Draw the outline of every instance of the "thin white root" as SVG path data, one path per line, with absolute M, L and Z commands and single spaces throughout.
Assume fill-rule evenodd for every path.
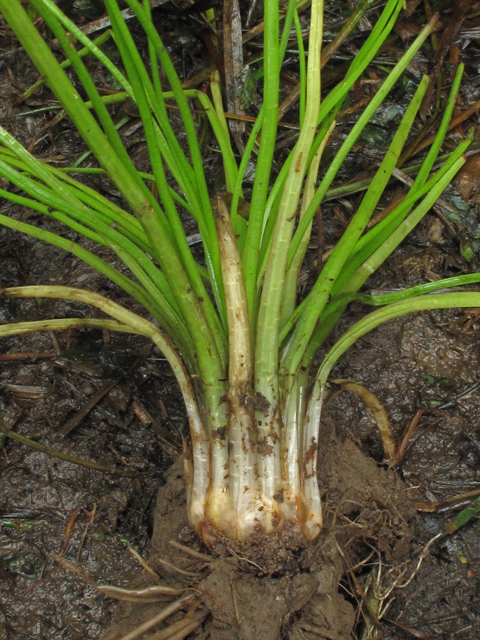
M 131 545 L 127 543 L 127 548 L 129 552 L 139 563 L 146 572 L 151 575 L 154 580 L 159 584 L 159 577 L 155 572 L 135 549 Z
M 103 595 L 118 600 L 136 602 L 143 604 L 161 602 L 167 597 L 177 596 L 182 594 L 184 590 L 175 589 L 168 586 L 159 584 L 141 589 L 134 590 L 121 588 L 111 585 L 98 585 L 84 570 L 60 556 L 52 553 L 51 557 L 65 568 L 77 574 L 89 585 Z
M 174 589 L 170 587 L 159 585 L 149 587 L 137 590 L 129 589 L 125 589 L 109 585 L 97 585 L 97 590 L 104 595 L 111 598 L 119 600 L 137 602 L 142 604 L 160 602 L 167 596 L 177 596 L 182 594 L 184 590 Z
M 156 633 L 148 637 L 148 640 L 182 640 L 198 627 L 199 627 L 208 615 L 208 612 L 204 611 L 198 611 L 190 616 L 188 614 L 183 619 Z
M 175 565 L 164 560 L 158 556 L 156 556 L 155 559 L 158 562 L 168 570 L 169 570 L 184 576 L 194 578 L 198 578 L 200 574 L 184 570 L 183 570 L 175 566 Z
M 153 617 L 135 628 L 120 638 L 119 640 L 135 640 L 177 611 L 183 608 L 192 601 L 195 595 L 191 594 L 182 597 L 173 602 Z
M 213 559 L 207 555 L 197 551 L 187 546 L 181 544 L 173 540 L 169 540 L 169 544 L 175 548 L 197 559 L 210 563 Z

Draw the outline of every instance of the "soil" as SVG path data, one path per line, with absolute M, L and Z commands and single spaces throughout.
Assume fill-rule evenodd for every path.
M 138 478 L 106 474 L 50 457 L 12 440 L 4 441 L 0 462 L 0 639 L 21 640 L 34 637 L 47 640 L 115 640 L 156 615 L 166 604 L 116 603 L 51 557 L 59 552 L 100 585 L 139 588 L 159 581 L 194 594 L 197 610 L 208 612 L 190 637 L 202 640 L 296 640 L 370 638 L 405 640 L 410 637 L 474 640 L 480 636 L 480 526 L 477 518 L 449 536 L 444 527 L 473 497 L 445 502 L 455 496 L 480 490 L 480 400 L 477 389 L 461 396 L 478 381 L 480 351 L 475 313 L 437 312 L 394 321 L 361 338 L 340 361 L 331 377 L 354 379 L 378 395 L 389 415 L 395 437 L 399 438 L 420 408 L 424 411 L 403 460 L 392 470 L 384 464 L 380 438 L 372 415 L 357 397 L 334 387 L 322 423 L 318 477 L 323 497 L 325 528 L 315 545 L 304 546 L 290 531 L 245 546 L 222 541 L 209 551 L 191 534 L 187 521 L 181 459 L 177 459 L 181 434 L 187 426 L 179 391 L 161 355 L 144 340 L 87 330 L 6 338 L 1 341 L 0 400 L 8 427 L 51 448 L 116 469 L 137 472 Z M 2 23 L 0 64 L 1 124 L 42 156 L 58 156 L 69 165 L 86 149 L 66 120 L 48 127 L 56 111 L 19 117 L 20 113 L 52 103 L 47 89 L 25 104 L 17 104 L 17 96 L 37 79 L 37 74 Z M 51 282 L 87 286 L 135 309 L 129 298 L 71 255 L 0 227 L 0 287 Z M 431 214 L 373 279 L 371 289 L 402 287 L 468 270 L 458 243 Z M 204 50 L 187 19 L 158 9 L 159 30 L 170 31 L 169 45 L 179 68 L 201 66 Z M 0 322 L 91 314 L 85 306 L 58 301 L 2 300 Z M 477 164 L 471 161 L 457 184 L 469 205 L 463 220 L 473 234 L 478 231 Z M 118 383 L 65 438 L 57 432 L 105 383 L 114 380 Z M 332 241 L 350 214 L 344 200 L 325 206 L 325 239 Z M 2 203 L 1 211 L 77 239 L 54 221 L 44 221 L 25 209 Z M 148 171 L 144 142 L 127 132 L 123 135 L 138 167 Z M 119 196 L 106 179 L 90 176 L 87 183 L 115 200 Z M 353 304 L 335 331 L 337 338 L 365 309 Z M 312 246 L 307 256 L 304 281 L 316 270 L 317 248 Z M 359 172 L 372 159 L 363 148 L 349 170 Z M 184 616 L 180 611 L 150 630 L 155 634 Z M 214 185 L 218 172 L 218 156 L 206 157 Z M 196 558 L 170 545 L 176 541 L 208 557 Z M 159 577 L 146 572 L 131 552 L 133 546 Z M 474 83 L 469 83 L 467 104 L 477 99 Z M 96 82 L 109 82 L 91 62 Z M 184 576 L 165 566 L 165 561 L 193 575 Z M 93 1 L 89 21 L 102 14 Z M 458 194 L 447 194 L 458 207 Z

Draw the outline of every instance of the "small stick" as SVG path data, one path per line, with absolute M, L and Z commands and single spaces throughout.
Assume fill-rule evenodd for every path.
M 395 464 L 402 460 L 408 445 L 413 434 L 418 425 L 420 419 L 424 412 L 424 409 L 419 409 L 416 413 L 414 417 L 402 435 L 398 444 L 397 442 L 396 449 L 394 459 Z
M 104 417 L 107 421 L 120 427 L 124 429 L 125 427 L 122 422 L 115 417 L 112 412 L 105 409 L 102 406 L 98 405 L 94 409 Z M 74 392 L 82 400 L 86 402 L 88 398 L 73 384 L 66 379 L 62 382 L 70 387 Z
M 90 519 L 88 521 L 84 531 L 79 549 L 76 558 L 77 562 L 79 562 L 80 556 L 88 530 L 91 524 L 93 524 L 96 512 L 96 508 L 97 504 L 95 502 L 94 504 Z
M 127 377 L 132 373 L 141 362 L 143 358 L 137 358 L 127 371 L 127 373 L 116 380 L 110 381 L 104 384 L 81 408 L 56 434 L 62 437 L 67 435 L 99 402 L 104 397 L 119 383 L 122 378 Z M 107 419 L 112 421 L 121 428 L 125 428 L 122 422 L 118 420 L 105 411 L 100 407 L 97 408 L 99 410 L 107 415 Z M 79 392 L 73 387 L 77 394 Z
M 409 626 L 403 625 L 391 619 L 384 617 L 383 620 L 388 623 L 400 629 L 414 637 L 420 640 L 432 640 L 432 636 L 422 632 Z
M 56 358 L 58 354 L 51 352 L 22 352 L 18 353 L 9 353 L 0 355 L 0 361 L 4 362 L 13 361 L 47 359 Z
M 89 23 L 80 29 L 86 35 L 93 33 L 111 26 L 111 21 L 109 16 L 105 16 Z M 127 8 L 122 11 L 121 14 L 124 20 L 128 20 L 135 17 L 135 13 L 131 9 Z M 150 6 L 152 9 L 157 7 L 167 2 L 167 0 L 150 0 Z
M 110 381 L 103 385 L 81 408 L 57 433 L 58 436 L 64 437 L 73 430 L 86 415 L 116 386 L 119 380 L 113 380 L 115 381 Z
M 145 603 L 153 603 L 159 601 L 158 596 L 176 596 L 180 595 L 185 591 L 182 589 L 174 589 L 170 587 L 162 585 L 156 585 L 136 590 L 121 588 L 109 585 L 97 585 L 97 590 L 104 595 L 118 600 L 131 601 Z
M 251 116 L 244 114 L 238 114 L 224 111 L 225 118 L 238 121 L 255 123 L 257 119 L 255 116 Z M 281 120 L 276 124 L 280 127 L 294 130 L 299 132 L 300 128 L 298 124 L 286 122 Z M 170 104 L 165 104 L 166 108 L 175 111 L 179 111 L 179 106 Z M 203 114 L 207 113 L 205 109 L 194 109 L 193 111 L 194 113 Z M 31 115 L 32 111 L 27 113 L 19 114 L 20 115 Z
M 432 208 L 445 227 L 451 232 L 453 236 L 457 235 L 455 226 L 446 216 L 442 210 L 442 208 L 446 209 L 449 211 L 458 215 L 459 211 L 448 203 L 443 198 L 438 198 L 435 205 Z M 414 181 L 399 169 L 395 168 L 393 171 L 392 175 L 399 180 L 408 186 L 412 185 Z
M 213 560 L 207 555 L 202 553 L 190 548 L 190 547 L 181 544 L 173 540 L 170 540 L 169 543 L 172 546 L 182 551 L 187 554 L 192 556 L 200 560 L 210 563 Z
M 72 530 L 76 520 L 80 512 L 80 508 L 76 508 L 72 513 L 68 522 L 66 528 L 60 549 L 59 554 L 61 557 L 67 549 Z
M 439 407 L 440 410 L 442 410 L 451 406 L 452 406 L 459 400 L 465 396 L 470 394 L 475 391 L 480 387 L 480 380 L 475 383 L 475 384 L 464 391 L 456 395 L 452 400 L 445 404 Z
M 64 558 L 63 556 L 55 554 L 51 554 L 51 557 L 58 563 L 64 567 L 72 571 L 78 575 L 88 584 L 93 588 L 97 590 L 97 585 L 95 581 L 82 569 Z
M 418 511 L 427 512 L 436 512 L 443 508 L 446 509 L 447 507 L 451 509 L 461 508 L 462 504 L 457 504 L 457 503 L 468 500 L 470 502 L 471 499 L 480 495 L 480 489 L 472 490 L 472 491 L 457 495 L 439 502 L 427 503 L 419 502 L 415 503 L 415 506 Z
M 131 407 L 136 416 L 137 416 L 144 426 L 151 425 L 154 430 L 167 445 L 162 445 L 162 448 L 174 458 L 176 454 L 175 452 L 179 450 L 180 446 L 166 429 L 152 417 L 146 409 L 138 400 L 134 400 L 131 404 Z M 174 452 L 170 451 L 173 446 Z
M 452 120 L 448 126 L 447 131 L 448 132 L 456 128 L 460 124 L 471 116 L 480 109 L 480 100 L 476 102 L 459 116 Z M 436 137 L 436 134 L 430 136 L 424 140 L 416 147 L 411 155 L 416 155 L 424 149 L 432 145 Z
M 7 437 L 17 441 L 25 445 L 59 459 L 75 464 L 113 475 L 117 475 L 127 477 L 143 477 L 146 475 L 135 471 L 126 471 L 119 469 L 106 467 L 102 465 L 82 459 L 76 458 L 57 450 L 52 449 L 13 431 L 14 430 L 6 430 L 4 432 Z M 0 428 L 3 428 L 0 423 Z

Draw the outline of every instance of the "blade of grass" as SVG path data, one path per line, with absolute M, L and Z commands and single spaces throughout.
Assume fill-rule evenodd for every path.
M 365 280 L 392 252 L 420 221 L 428 211 L 445 188 L 449 184 L 463 164 L 466 162 L 466 158 L 463 156 L 455 161 L 451 167 L 445 174 L 434 186 L 431 191 L 427 194 L 422 202 L 388 237 L 383 243 L 362 265 L 357 271 L 350 281 L 348 285 L 357 288 L 360 282 L 362 285 Z
M 312 225 L 310 225 L 304 237 L 293 262 L 287 271 L 283 295 L 281 311 L 280 326 L 282 327 L 294 311 L 296 306 L 296 302 L 298 282 L 298 278 L 300 271 L 310 238 Z M 333 130 L 337 122 L 333 121 L 320 146 L 317 150 L 308 170 L 301 204 L 300 219 L 304 214 L 315 192 L 315 185 L 317 178 L 319 166 L 324 149 Z
M 126 0 L 144 29 L 158 56 L 174 94 L 183 121 L 199 194 L 199 198 L 205 219 L 206 229 L 202 235 L 205 243 L 207 258 L 207 264 L 210 272 L 212 287 L 216 303 L 219 310 L 224 328 L 226 327 L 226 315 L 219 257 L 219 250 L 215 232 L 215 225 L 203 168 L 203 162 L 197 138 L 195 126 L 184 92 L 177 74 L 158 33 L 137 0 Z M 108 8 L 111 4 L 111 0 L 106 0 Z
M 345 351 L 358 339 L 384 322 L 412 313 L 428 310 L 438 309 L 473 308 L 480 306 L 480 293 L 474 292 L 463 292 L 459 293 L 447 293 L 417 297 L 391 304 L 371 313 L 358 322 L 339 339 L 325 357 L 316 377 L 316 383 L 324 387 L 331 369 Z
M 214 395 L 223 396 L 223 391 L 218 389 L 218 381 L 223 379 L 224 375 L 222 361 L 218 356 L 217 345 L 204 314 L 202 303 L 195 294 L 176 252 L 169 239 L 168 228 L 158 207 L 150 203 L 143 190 L 125 167 L 116 154 L 98 125 L 69 81 L 64 72 L 26 15 L 18 0 L 0 0 L 0 8 L 26 51 L 42 73 L 46 75 L 50 86 L 59 97 L 70 117 L 117 187 L 124 195 L 135 212 L 140 218 L 149 237 L 153 252 L 175 294 L 184 319 L 195 337 L 195 347 L 204 379 L 212 381 L 212 387 L 209 392 L 215 389 Z
M 341 46 L 360 21 L 364 14 L 371 6 L 375 0 L 363 0 L 354 8 L 352 13 L 345 24 L 330 44 L 326 46 L 322 52 L 321 67 L 322 69 L 334 54 Z M 302 88 L 301 81 L 287 97 L 282 103 L 279 108 L 279 119 L 283 119 L 285 115 L 297 101 L 301 95 Z M 299 45 L 299 54 L 301 48 Z
M 402 0 L 389 0 L 368 38 L 350 65 L 344 79 L 332 90 L 328 94 L 320 107 L 319 124 L 340 100 L 342 101 L 350 89 L 366 68 L 371 63 L 393 28 L 399 13 L 403 6 Z
M 135 471 L 130 471 L 122 469 L 118 469 L 104 466 L 97 463 L 71 456 L 63 452 L 53 449 L 15 432 L 12 430 L 7 430 L 5 433 L 6 436 L 24 445 L 58 459 L 108 474 L 126 477 L 143 477 L 145 474 Z
M 356 292 L 366 280 L 403 240 L 428 211 L 465 162 L 465 158 L 459 158 L 451 167 L 441 179 L 437 181 L 422 201 L 410 215 L 369 259 L 360 267 L 349 281 L 348 285 L 350 292 Z M 318 326 L 307 348 L 302 363 L 303 367 L 310 364 L 316 352 L 329 334 L 342 311 L 340 308 L 337 312 L 331 313 L 327 320 Z M 341 294 L 348 292 L 345 286 Z
M 32 5 L 43 18 L 45 22 L 56 38 L 71 62 L 73 67 L 85 90 L 99 119 L 101 125 L 109 142 L 123 165 L 145 194 L 149 193 L 148 197 L 151 203 L 153 202 L 153 197 L 145 187 L 128 154 L 121 140 L 117 130 L 103 101 L 94 83 L 81 58 L 75 48 L 71 40 L 67 37 L 61 24 L 51 12 L 43 10 L 42 0 L 32 0 Z
M 31 97 L 36 90 L 45 83 L 45 77 L 40 77 L 37 81 L 26 90 L 20 97 L 19 101 L 22 102 L 26 100 Z M 95 46 L 99 47 L 107 41 L 112 35 L 111 30 L 107 30 L 96 39 L 92 42 L 96 45 Z M 82 58 L 89 54 L 90 52 L 88 48 L 85 47 L 78 51 L 79 58 Z M 64 69 L 71 67 L 71 62 L 68 58 L 61 63 L 61 67 Z
M 152 323 L 110 300 L 96 293 L 70 287 L 58 286 L 31 286 L 27 287 L 13 287 L 2 290 L 2 296 L 9 297 L 56 298 L 81 302 L 96 307 L 122 325 L 128 328 L 127 332 L 142 335 L 150 339 L 164 355 L 174 374 L 182 393 L 190 425 L 192 440 L 200 445 L 204 439 L 204 435 L 198 407 L 192 387 L 184 365 L 178 353 L 173 349 L 169 339 Z M 81 319 L 87 324 L 103 321 Z M 199 480 L 208 469 L 199 470 Z M 7 325 L 0 325 L 0 335 Z M 22 323 L 15 325 L 22 332 Z M 62 322 L 57 320 L 55 321 L 43 321 L 44 325 L 50 322 Z M 200 465 L 204 464 L 208 466 L 207 462 L 203 463 L 199 457 Z M 73 323 L 78 322 L 79 319 L 73 319 Z M 72 318 L 67 321 L 72 322 Z
M 263 103 L 250 133 L 240 164 L 238 171 L 238 175 L 233 194 L 230 209 L 231 215 L 234 217 L 237 213 L 239 199 L 242 194 L 242 184 L 247 166 L 256 143 L 260 130 L 263 125 L 264 112 Z M 279 68 L 281 68 L 287 47 L 291 29 L 295 7 L 295 0 L 289 0 L 286 13 L 284 19 L 284 27 L 279 47 Z M 244 242 L 240 238 L 239 247 L 243 253 Z M 262 236 L 263 230 L 264 225 L 262 225 Z
M 300 76 L 299 91 L 299 98 L 300 102 L 299 107 L 299 122 L 301 127 L 303 123 L 305 114 L 306 88 L 306 67 L 305 52 L 301 25 L 297 10 L 295 8 L 294 18 L 294 22 L 297 40 L 297 44 L 299 52 L 299 72 Z
M 216 344 L 219 354 L 224 354 L 226 349 L 226 340 L 213 305 L 207 293 L 186 239 L 186 235 L 168 186 L 159 149 L 154 131 L 154 124 L 145 89 L 148 85 L 153 93 L 145 68 L 131 36 L 124 22 L 119 19 L 120 12 L 115 3 L 107 0 L 113 30 L 135 97 L 145 131 L 148 149 L 156 184 L 165 209 L 166 215 L 176 247 L 196 296 L 203 301 L 202 305 L 209 325 L 213 330 L 212 334 Z M 226 357 L 222 364 L 226 366 Z
M 433 166 L 436 160 L 449 125 L 458 93 L 461 79 L 463 74 L 463 65 L 459 65 L 450 94 L 448 103 L 442 119 L 436 139 L 420 168 L 412 187 L 410 189 L 407 197 L 414 193 L 424 185 Z M 386 227 L 390 227 L 392 221 L 398 214 L 398 210 L 396 209 L 397 214 L 392 211 L 390 215 L 370 230 L 358 241 L 352 254 L 360 252 L 364 246 L 371 243 L 372 239 L 382 232 Z M 470 144 L 469 141 L 465 146 L 462 145 L 462 154 Z M 458 149 L 452 153 L 457 154 Z M 408 215 L 408 209 L 404 215 Z M 399 222 L 404 219 L 400 218 Z
M 50 167 L 57 177 L 73 185 L 82 192 L 89 194 L 85 198 L 85 203 L 93 208 L 97 208 L 99 204 L 93 204 L 96 200 L 121 216 L 126 214 L 133 224 L 138 223 L 138 220 L 111 202 L 96 191 L 88 186 L 69 177 L 70 173 L 101 175 L 106 175 L 105 170 L 101 168 L 89 167 L 82 168 L 71 166 L 69 167 L 60 167 L 58 168 Z M 173 188 L 169 187 L 172 196 L 180 206 L 186 210 L 194 218 L 194 213 L 189 203 L 176 193 Z M 154 175 L 144 172 L 138 172 L 143 180 L 154 182 L 155 180 Z M 138 230 L 143 234 L 144 242 L 148 242 L 146 237 L 140 224 L 138 224 Z M 82 195 L 77 195 L 81 199 Z
M 312 444 L 314 448 L 312 458 L 317 456 L 320 419 L 328 376 L 332 368 L 344 352 L 358 339 L 384 322 L 410 313 L 433 309 L 443 309 L 461 307 L 477 307 L 480 303 L 480 293 L 467 293 L 447 293 L 428 296 L 423 296 L 391 304 L 370 314 L 358 322 L 339 339 L 328 353 L 318 371 L 307 411 L 307 422 L 305 432 L 304 442 Z M 306 459 L 306 463 L 308 474 L 304 476 L 304 492 L 318 492 L 318 483 L 311 464 L 310 459 Z
M 471 142 L 470 140 L 466 140 L 461 143 L 457 149 L 451 156 L 448 161 L 429 181 L 412 193 L 412 188 L 404 200 L 391 212 L 389 216 L 379 223 L 377 233 L 370 237 L 370 231 L 363 237 L 368 237 L 368 242 L 362 243 L 358 242 L 356 246 L 360 246 L 360 248 L 355 254 L 350 256 L 348 263 L 343 270 L 332 289 L 332 295 L 335 295 L 345 287 L 349 288 L 349 283 L 354 274 L 357 270 L 392 234 L 399 226 L 408 215 L 415 202 L 426 194 L 430 188 L 436 184 L 462 155 L 466 150 Z
M 45 186 L 37 181 L 42 178 L 33 172 L 32 166 L 28 167 L 25 163 L 0 152 L 0 158 L 3 174 L 15 185 L 40 201 L 58 208 L 65 213 L 89 224 L 94 228 L 97 218 L 108 224 L 113 224 L 113 229 L 124 235 L 137 245 L 151 252 L 147 239 L 140 225 L 138 227 L 133 223 L 137 222 L 134 218 L 119 208 L 98 206 L 98 199 L 89 198 L 89 193 L 76 189 L 78 184 L 73 181 L 69 183 L 69 187 L 73 187 L 72 193 L 78 205 L 65 200 L 58 196 L 58 190 Z M 50 173 L 60 175 L 50 168 L 49 168 Z M 37 180 L 32 180 L 29 176 L 33 176 Z M 94 209 L 94 215 L 88 205 Z M 21 170 L 16 172 L 15 168 Z M 82 205 L 87 203 L 87 207 Z
M 446 278 L 413 286 L 402 290 L 381 294 L 363 294 L 355 293 L 343 294 L 333 299 L 322 315 L 322 319 L 326 319 L 340 307 L 353 301 L 373 306 L 385 306 L 389 304 L 410 298 L 455 287 L 459 287 L 480 282 L 480 273 L 474 273 Z
M 448 129 L 448 126 L 451 120 L 457 97 L 459 92 L 461 80 L 463 75 L 464 67 L 462 62 L 458 67 L 454 79 L 446 108 L 436 137 L 424 161 L 420 170 L 417 175 L 412 189 L 417 188 L 425 183 L 436 160 Z
M 58 247 L 74 255 L 119 286 L 127 293 L 137 300 L 169 333 L 177 346 L 185 352 L 185 358 L 191 370 L 195 370 L 194 350 L 186 332 L 182 332 L 183 321 L 163 296 L 147 274 L 138 263 L 132 260 L 128 265 L 132 271 L 139 279 L 141 286 L 130 279 L 83 247 L 58 235 L 22 222 L 0 215 L 0 224 Z M 15 199 L 7 197 L 12 201 L 45 214 L 44 207 L 36 202 L 34 207 L 30 200 L 16 195 Z M 122 257 L 122 248 L 113 246 L 114 251 Z M 0 189 L 0 195 L 5 197 L 5 192 Z M 80 233 L 86 236 L 88 235 L 80 229 Z
M 429 22 L 409 48 L 401 59 L 387 77 L 356 123 L 339 150 L 324 177 L 304 217 L 300 223 L 291 244 L 289 255 L 289 263 L 293 259 L 301 239 L 305 233 L 305 229 L 313 218 L 316 210 L 322 201 L 325 194 L 344 160 L 350 151 L 356 140 L 377 109 L 398 80 L 406 68 L 430 34 L 438 21 L 438 17 Z
M 287 175 L 292 163 L 294 150 L 293 149 L 283 166 L 270 192 L 265 211 L 262 235 L 262 241 L 257 279 L 257 290 L 260 290 L 267 263 L 278 211 L 279 198 L 284 188 Z M 342 104 L 338 104 L 337 106 L 322 123 L 313 143 L 307 165 L 309 167 L 317 150 L 321 145 L 331 126 Z
M 264 22 L 265 26 L 264 41 L 264 86 L 262 111 L 263 115 L 262 132 L 258 154 L 255 177 L 250 208 L 248 229 L 242 258 L 247 301 L 252 331 L 252 336 L 255 332 L 256 279 L 258 260 L 258 254 L 260 245 L 264 210 L 268 192 L 277 129 L 279 88 L 279 15 L 278 0 L 272 0 L 265 4 Z
M 415 94 L 410 103 L 399 127 L 374 179 L 366 193 L 358 210 L 352 219 L 325 265 L 311 292 L 308 303 L 303 310 L 299 318 L 289 345 L 282 358 L 282 366 L 292 373 L 296 370 L 299 365 L 313 333 L 319 317 L 328 301 L 334 283 L 348 258 L 351 247 L 355 245 L 368 222 L 396 164 L 428 85 L 428 77 L 424 76 Z M 300 223 L 299 228 L 307 216 L 312 204 L 308 209 Z M 312 200 L 316 201 L 321 185 Z M 365 116 L 364 112 L 359 121 Z

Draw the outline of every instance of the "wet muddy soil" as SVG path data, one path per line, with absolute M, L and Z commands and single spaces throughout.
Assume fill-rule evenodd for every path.
M 6 338 L 0 342 L 0 401 L 7 426 L 20 434 L 69 455 L 135 474 L 135 478 L 107 474 L 56 459 L 12 440 L 2 441 L 0 472 L 0 639 L 114 640 L 155 615 L 165 604 L 120 604 L 95 590 L 92 585 L 54 560 L 52 554 L 61 554 L 99 584 L 138 588 L 160 581 L 181 589 L 193 587 L 201 610 L 209 611 L 191 638 L 216 640 L 288 638 L 292 640 L 371 638 L 406 640 L 413 637 L 470 640 L 480 638 L 480 525 L 476 517 L 454 534 L 445 533 L 445 525 L 480 492 L 480 396 L 478 390 L 480 349 L 476 311 L 425 313 L 389 323 L 361 339 L 341 360 L 331 377 L 355 379 L 377 395 L 386 408 L 396 437 L 401 435 L 421 408 L 423 413 L 402 461 L 392 470 L 384 464 L 380 438 L 372 415 L 357 397 L 333 387 L 322 427 L 319 468 L 326 527 L 316 545 L 305 547 L 288 532 L 252 549 L 221 543 L 204 559 L 195 558 L 169 545 L 172 540 L 206 554 L 187 526 L 181 462 L 175 461 L 186 422 L 179 392 L 163 359 L 146 341 L 89 330 Z M 1 23 L 0 92 L 4 99 L 0 108 L 1 123 L 36 153 L 70 164 L 86 149 L 65 120 L 50 128 L 55 111 L 18 117 L 20 113 L 48 105 L 52 98 L 46 89 L 26 104 L 17 104 L 17 96 L 38 78 L 5 26 Z M 53 282 L 91 288 L 135 309 L 130 300 L 87 266 L 56 249 L 0 227 L 0 287 Z M 431 214 L 374 279 L 371 288 L 403 287 L 468 269 L 457 243 Z M 0 303 L 0 322 L 91 314 L 85 306 L 57 301 L 5 300 Z M 172 42 L 179 41 L 175 62 L 184 74 L 185 60 L 200 68 L 204 52 L 192 30 L 162 14 Z M 57 433 L 106 383 L 116 384 L 66 436 Z M 325 235 L 334 238 L 350 209 L 336 203 L 326 209 Z M 467 176 L 458 186 L 471 206 L 465 218 L 476 228 L 477 183 Z M 138 167 L 148 171 L 144 140 L 125 134 Z M 337 336 L 365 311 L 354 304 L 337 329 Z M 97 176 L 88 183 L 115 200 L 118 196 L 108 182 Z M 0 209 L 23 220 L 32 219 L 32 213 L 2 202 Z M 74 239 L 56 223 L 33 218 L 35 223 Z M 145 571 L 132 550 L 148 561 L 158 578 Z M 194 575 L 183 576 L 165 566 L 164 560 Z M 313 269 L 318 250 L 311 249 L 306 272 Z M 218 170 L 215 158 L 210 159 L 212 177 Z M 476 161 L 467 168 L 477 180 Z M 169 618 L 169 623 L 182 619 L 180 611 Z M 160 632 L 163 623 L 151 628 L 152 633 Z M 474 81 L 468 89 L 476 100 Z M 452 503 L 449 498 L 470 494 Z

